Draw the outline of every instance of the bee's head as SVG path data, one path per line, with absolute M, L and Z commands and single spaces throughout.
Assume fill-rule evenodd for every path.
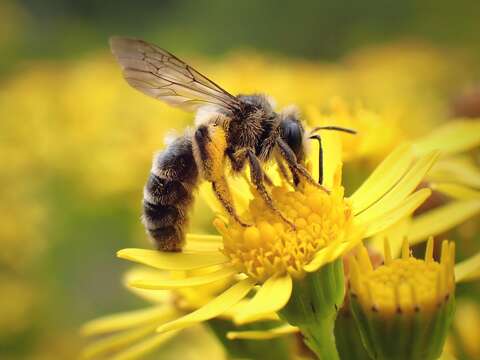
M 282 139 L 286 142 L 296 155 L 298 161 L 304 160 L 305 154 L 304 133 L 305 131 L 299 116 L 299 113 L 297 108 L 293 106 L 289 106 L 281 111 L 279 115 L 280 121 L 279 125 L 280 129 L 280 135 Z

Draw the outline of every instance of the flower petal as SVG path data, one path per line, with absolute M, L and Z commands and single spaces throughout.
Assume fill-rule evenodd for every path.
M 463 282 L 476 280 L 480 280 L 480 253 L 477 254 L 455 265 L 455 278 L 456 282 Z
M 237 283 L 230 288 L 202 307 L 191 313 L 178 319 L 162 325 L 156 330 L 159 332 L 163 332 L 180 329 L 208 320 L 222 314 L 245 297 L 256 284 L 251 279 L 247 278 Z
M 405 217 L 380 233 L 376 234 L 372 240 L 368 244 L 371 248 L 375 250 L 380 254 L 384 253 L 385 244 L 384 246 L 385 239 L 388 239 L 389 244 L 392 258 L 397 258 L 401 251 L 402 246 L 405 239 L 408 231 L 411 225 L 412 218 L 408 217 Z
M 463 157 L 455 157 L 453 158 L 448 158 L 438 161 L 433 167 L 428 176 L 428 180 L 431 182 L 443 182 L 463 184 L 464 185 L 479 189 L 480 187 L 480 169 L 471 159 Z
M 224 255 L 218 251 L 197 253 L 177 252 L 162 252 L 154 250 L 128 248 L 130 249 L 123 249 L 117 252 L 117 256 L 120 258 L 136 262 L 160 269 L 169 270 L 190 270 L 215 265 L 226 263 L 229 259 Z
M 209 243 L 222 242 L 222 238 L 220 235 L 208 234 L 200 234 L 188 233 L 186 236 L 186 242 L 193 241 Z
M 199 187 L 199 191 L 198 192 L 200 197 L 210 208 L 215 214 L 221 214 L 223 210 L 223 208 L 214 193 L 209 182 L 202 182 Z
M 159 324 L 150 325 L 125 331 L 106 337 L 87 345 L 82 354 L 81 359 L 87 359 L 98 358 L 126 347 L 142 338 L 146 337 L 147 335 L 155 333 L 155 329 Z
M 290 275 L 279 277 L 271 277 L 261 286 L 255 295 L 240 312 L 234 318 L 235 323 L 242 324 L 255 321 L 259 319 L 263 319 L 265 315 L 276 312 L 285 306 L 289 299 L 292 291 L 292 280 Z
M 462 152 L 470 149 L 480 144 L 480 121 L 456 121 L 449 122 L 433 131 L 430 134 L 415 142 L 414 147 L 414 151 L 418 154 L 425 154 L 433 150 L 440 150 L 444 154 L 450 154 Z
M 327 132 L 322 133 L 322 138 L 323 160 L 324 158 L 323 167 L 323 184 L 328 188 L 332 188 L 334 184 L 335 178 L 336 173 L 342 165 L 342 144 L 341 139 L 338 133 L 326 131 Z M 314 177 L 318 176 L 314 173 Z
M 244 308 L 248 305 L 251 300 L 249 299 L 245 299 L 244 297 L 244 299 L 240 301 L 236 304 L 227 310 L 223 313 L 222 314 L 222 318 L 233 319 L 237 314 L 241 313 Z M 275 313 L 267 313 L 269 314 L 265 314 L 258 320 L 267 321 L 278 321 L 280 320 L 279 316 Z
M 300 331 L 297 327 L 287 324 L 284 325 L 266 330 L 250 331 L 232 331 L 227 333 L 227 338 L 230 340 L 244 339 L 257 340 L 267 340 L 272 339 L 294 333 L 298 333 Z
M 116 354 L 116 355 L 110 358 L 113 360 L 129 360 L 136 359 L 140 358 L 156 349 L 161 345 L 172 338 L 173 336 L 177 335 L 177 331 L 173 331 L 168 333 L 156 334 L 141 342 L 123 351 Z
M 241 177 L 237 177 L 233 178 L 228 179 L 229 188 L 232 193 L 236 209 L 238 213 L 244 212 L 248 207 L 249 200 L 251 197 L 251 193 L 247 182 Z M 199 187 L 199 192 L 200 196 L 207 204 L 210 208 L 217 216 L 222 214 L 225 212 L 223 207 L 212 189 L 211 183 L 207 182 L 203 182 Z
M 158 276 L 163 276 L 167 272 L 162 270 L 141 266 L 135 266 L 126 272 L 123 278 L 123 282 L 127 289 L 132 292 L 136 295 L 145 300 L 157 304 L 171 304 L 173 299 L 173 295 L 171 291 L 165 290 L 156 290 L 154 291 L 128 287 L 129 279 L 142 278 L 150 278 Z
M 384 194 L 389 191 L 408 170 L 413 160 L 413 155 L 411 150 L 411 146 L 403 145 L 394 150 L 373 172 L 369 177 L 356 191 L 350 198 L 354 213 L 357 213 L 363 210 L 375 202 Z
M 183 252 L 204 252 L 204 251 L 208 252 L 217 251 L 223 247 L 222 237 L 218 235 L 205 235 L 187 234 L 186 239 L 186 243 L 183 248 Z
M 364 229 L 360 225 L 357 228 L 353 230 L 351 234 L 349 234 L 349 238 L 345 241 L 340 240 L 327 246 L 316 253 L 311 262 L 304 266 L 304 270 L 308 272 L 315 272 L 322 266 L 335 260 L 339 257 L 343 255 L 358 245 L 363 238 Z
M 416 244 L 425 240 L 430 236 L 435 236 L 460 224 L 480 211 L 480 200 L 468 200 L 464 201 L 455 201 L 429 211 L 415 218 L 412 223 L 407 235 L 410 245 Z
M 369 221 L 367 229 L 364 237 L 369 237 L 374 235 L 384 230 L 393 225 L 402 219 L 410 215 L 429 197 L 431 193 L 430 189 L 425 188 L 416 192 L 408 197 L 400 204 L 392 210 L 376 218 Z
M 433 152 L 419 159 L 393 188 L 375 203 L 371 206 L 355 216 L 358 221 L 362 223 L 366 223 L 394 209 L 417 187 L 433 164 L 436 160 L 439 154 L 438 152 Z
M 480 191 L 471 188 L 463 185 L 452 183 L 431 183 L 430 186 L 432 189 L 444 194 L 454 199 L 463 200 L 480 199 Z
M 204 285 L 230 277 L 237 273 L 237 270 L 232 267 L 224 267 L 220 269 L 203 275 L 186 277 L 181 279 L 172 279 L 172 277 L 164 276 L 144 277 L 130 278 L 128 284 L 130 287 L 158 290 L 165 289 L 173 289 L 187 287 L 194 287 Z
M 86 336 L 101 334 L 131 328 L 136 326 L 167 321 L 175 317 L 177 314 L 176 310 L 170 306 L 155 306 L 149 308 L 109 315 L 93 320 L 83 325 L 81 332 Z

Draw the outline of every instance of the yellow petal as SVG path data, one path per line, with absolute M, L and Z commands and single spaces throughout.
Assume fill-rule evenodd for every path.
M 250 302 L 244 307 L 240 313 L 238 313 L 234 319 L 235 323 L 240 324 L 246 324 L 244 323 L 255 321 L 264 317 L 265 315 L 276 312 L 284 307 L 290 298 L 292 287 L 292 280 L 290 275 L 279 277 L 271 277 L 261 286 Z
M 247 210 L 249 205 L 249 201 L 253 198 L 252 192 L 250 190 L 250 175 L 243 177 L 240 176 L 236 177 L 229 177 L 229 185 L 233 195 L 235 203 L 236 208 L 239 213 L 242 213 Z
M 455 278 L 456 282 L 464 282 L 476 280 L 480 280 L 480 253 L 477 254 L 459 263 L 455 267 Z
M 141 342 L 123 351 L 116 354 L 116 355 L 110 358 L 113 360 L 127 360 L 143 358 L 147 354 L 153 351 L 177 334 L 176 330 L 168 333 L 156 334 Z
M 431 194 L 431 190 L 425 188 L 418 191 L 411 195 L 395 208 L 384 214 L 378 217 L 373 219 L 368 222 L 368 226 L 364 237 L 369 237 L 374 235 L 384 230 L 393 225 L 402 219 L 412 214 Z
M 232 267 L 225 267 L 216 271 L 202 275 L 196 276 L 192 276 L 180 279 L 173 279 L 167 276 L 141 277 L 130 279 L 128 285 L 132 287 L 157 290 L 166 289 L 172 289 L 188 287 L 194 287 L 204 285 L 230 277 L 237 273 L 237 270 Z
M 254 286 L 255 284 L 252 280 L 247 278 L 237 283 L 227 290 L 202 307 L 191 313 L 178 319 L 160 326 L 157 330 L 159 332 L 164 332 L 183 328 L 194 325 L 194 324 L 205 321 L 218 316 L 223 313 L 237 303 L 247 295 Z
M 118 351 L 146 336 L 149 334 L 154 334 L 158 324 L 150 325 L 125 331 L 103 338 L 88 345 L 86 347 L 82 353 L 82 358 L 87 359 L 98 358 L 107 354 Z
M 88 336 L 132 328 L 136 326 L 162 322 L 163 321 L 167 321 L 175 317 L 177 314 L 176 310 L 170 306 L 155 306 L 149 308 L 109 315 L 93 320 L 83 325 L 81 331 L 83 335 Z
M 219 242 L 221 243 L 223 238 L 219 235 L 209 234 L 200 234 L 188 233 L 186 236 L 186 242 L 193 241 L 208 243 L 214 243 Z
M 217 251 L 223 247 L 223 240 L 220 235 L 206 234 L 186 234 L 186 243 L 183 249 L 184 252 L 188 252 Z
M 168 300 L 172 300 L 172 295 L 171 291 L 167 290 L 148 290 L 128 287 L 128 290 L 136 295 L 142 299 L 152 303 L 159 304 L 165 304 L 165 300 L 168 299 Z
M 190 270 L 215 265 L 222 264 L 230 260 L 224 255 L 218 251 L 197 253 L 191 252 L 189 253 L 185 252 L 163 252 L 152 250 L 129 248 L 131 249 L 123 249 L 117 252 L 117 256 L 120 258 L 136 262 L 160 269 L 169 270 Z
M 215 214 L 220 214 L 223 212 L 223 208 L 213 192 L 211 185 L 211 183 L 207 182 L 202 182 L 199 187 L 199 191 L 198 192 L 200 197 L 210 208 Z
M 406 217 L 391 226 L 380 233 L 376 234 L 373 239 L 369 242 L 369 246 L 375 250 L 380 254 L 384 252 L 384 243 L 385 239 L 388 239 L 391 251 L 392 258 L 397 258 L 400 253 L 404 240 L 411 225 L 412 218 Z
M 342 165 L 342 146 L 341 139 L 338 133 L 326 131 L 322 133 L 323 161 L 324 166 L 323 167 L 323 184 L 328 188 L 332 188 L 334 184 L 335 176 L 336 172 Z M 314 174 L 315 179 L 318 174 Z
M 258 340 L 267 340 L 272 339 L 294 333 L 299 333 L 299 328 L 286 324 L 281 326 L 274 328 L 266 330 L 252 331 L 232 331 L 227 333 L 227 338 L 231 340 L 243 339 Z
M 375 202 L 384 194 L 389 191 L 408 170 L 413 160 L 413 156 L 410 145 L 403 145 L 392 152 L 374 171 L 369 177 L 356 191 L 350 198 L 352 202 L 352 207 L 355 214 L 363 210 Z
M 222 318 L 233 319 L 237 314 L 241 313 L 243 309 L 247 306 L 250 301 L 249 299 L 243 299 L 235 305 L 226 311 L 221 315 Z M 260 320 L 265 321 L 278 321 L 280 320 L 279 316 L 275 313 L 269 313 L 262 316 Z
M 432 189 L 444 194 L 452 198 L 460 200 L 467 200 L 476 199 L 480 200 L 480 191 L 471 188 L 460 184 L 450 183 L 433 183 L 430 185 Z
M 431 182 L 443 182 L 463 184 L 464 185 L 475 188 L 480 188 L 480 168 L 470 158 L 462 157 L 453 157 L 442 159 L 434 165 L 428 176 L 428 180 Z
M 407 235 L 411 245 L 424 241 L 430 236 L 435 236 L 460 224 L 480 211 L 480 200 L 467 200 L 465 201 L 455 201 L 429 211 L 415 218 L 412 223 Z
M 319 145 L 318 141 L 314 140 L 316 141 L 311 141 L 309 142 L 308 163 L 310 171 L 314 179 L 318 181 L 319 167 Z
M 417 154 L 425 154 L 433 150 L 440 150 L 444 154 L 451 154 L 465 151 L 477 146 L 480 144 L 480 121 L 468 121 L 470 120 L 461 121 L 460 120 L 449 122 L 433 131 L 428 135 L 414 143 L 414 149 Z
M 357 220 L 362 223 L 366 223 L 396 208 L 419 184 L 438 157 L 438 152 L 434 152 L 419 159 L 393 188 L 374 204 L 359 214 L 355 215 Z
M 171 304 L 173 300 L 172 292 L 167 290 L 157 290 L 153 291 L 128 287 L 128 283 L 129 283 L 131 279 L 144 278 L 152 278 L 158 276 L 164 276 L 169 272 L 142 266 L 135 266 L 127 271 L 123 278 L 123 282 L 127 289 L 132 292 L 136 295 L 145 300 L 157 304 Z
M 315 272 L 322 266 L 335 260 L 339 257 L 343 255 L 358 245 L 363 238 L 364 229 L 360 226 L 353 230 L 349 237 L 347 241 L 340 241 L 331 244 L 317 252 L 310 263 L 304 266 L 304 270 L 308 272 Z
M 229 188 L 233 195 L 234 203 L 238 213 L 244 212 L 248 207 L 249 200 L 251 197 L 251 195 L 248 184 L 242 177 L 237 177 L 233 178 L 229 178 L 228 181 Z M 207 182 L 203 182 L 199 188 L 199 194 L 201 198 L 205 201 L 210 208 L 217 216 L 224 213 L 225 211 L 223 207 L 217 198 L 212 188 L 211 183 Z

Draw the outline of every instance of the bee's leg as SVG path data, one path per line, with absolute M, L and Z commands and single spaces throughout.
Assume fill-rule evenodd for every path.
M 196 163 L 203 178 L 212 183 L 212 188 L 216 196 L 227 213 L 242 226 L 249 226 L 245 223 L 239 218 L 236 212 L 231 194 L 224 174 L 225 170 L 225 153 L 227 146 L 225 133 L 222 127 L 211 124 L 199 126 L 195 132 L 193 139 L 193 150 Z
M 329 191 L 323 186 L 315 181 L 307 170 L 302 164 L 298 163 L 295 154 L 288 145 L 283 139 L 277 139 L 277 145 L 280 151 L 281 156 L 285 159 L 294 174 L 295 173 L 303 177 L 307 181 L 313 185 L 320 188 L 328 193 Z
M 276 153 L 275 158 L 280 174 L 287 183 L 292 183 L 291 185 L 295 188 L 298 184 L 298 176 L 292 171 L 289 172 L 286 167 L 285 167 L 283 162 L 283 158 L 281 157 Z
M 250 225 L 242 221 L 236 212 L 226 179 L 223 177 L 216 180 L 217 181 L 212 181 L 212 188 L 217 198 L 221 204 L 227 212 L 236 222 L 242 226 L 246 227 Z
M 276 214 L 285 222 L 293 228 L 295 228 L 294 224 L 289 220 L 276 208 L 270 195 L 267 191 L 264 185 L 265 174 L 258 159 L 255 154 L 252 150 L 248 150 L 247 155 L 249 160 L 251 180 L 269 208 Z
M 290 172 L 291 170 L 292 178 L 292 179 L 294 187 L 297 187 L 299 185 L 300 181 L 299 177 L 297 173 L 293 167 L 291 166 L 289 166 Z
M 270 178 L 264 171 L 263 174 L 263 179 L 266 184 L 271 187 L 272 186 L 274 185 L 273 181 Z
M 322 141 L 320 135 L 316 134 L 309 137 L 309 139 L 314 139 L 318 140 L 319 146 L 319 162 L 318 167 L 319 171 L 318 178 L 318 182 L 319 184 L 323 184 L 323 176 L 324 178 L 323 171 L 323 152 Z

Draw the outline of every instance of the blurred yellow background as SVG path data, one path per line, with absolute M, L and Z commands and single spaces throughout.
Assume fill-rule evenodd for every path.
M 164 134 L 191 124 L 192 115 L 166 106 L 129 88 L 110 54 L 107 37 L 116 34 L 141 37 L 169 49 L 232 93 L 264 92 L 275 97 L 279 106 L 298 104 L 306 121 L 324 121 L 359 129 L 361 138 L 347 139 L 345 157 L 351 164 L 350 172 L 362 174 L 400 142 L 424 133 L 464 110 L 463 96 L 475 90 L 479 76 L 480 48 L 478 18 L 480 3 L 467 1 L 401 2 L 387 4 L 377 0 L 347 4 L 330 1 L 285 2 L 175 1 L 96 2 L 3 0 L 0 5 L 0 150 L 2 162 L 0 174 L 0 359 L 72 359 L 83 345 L 77 329 L 84 322 L 99 315 L 125 309 L 141 302 L 124 291 L 119 278 L 128 266 L 115 258 L 116 249 L 131 246 L 149 246 L 140 221 L 142 189 L 149 171 L 152 154 L 163 146 Z M 199 201 L 191 227 L 201 232 L 210 228 L 211 215 Z M 479 286 L 464 287 L 458 292 L 478 304 Z M 465 243 L 463 251 L 479 248 L 479 236 L 474 232 Z

